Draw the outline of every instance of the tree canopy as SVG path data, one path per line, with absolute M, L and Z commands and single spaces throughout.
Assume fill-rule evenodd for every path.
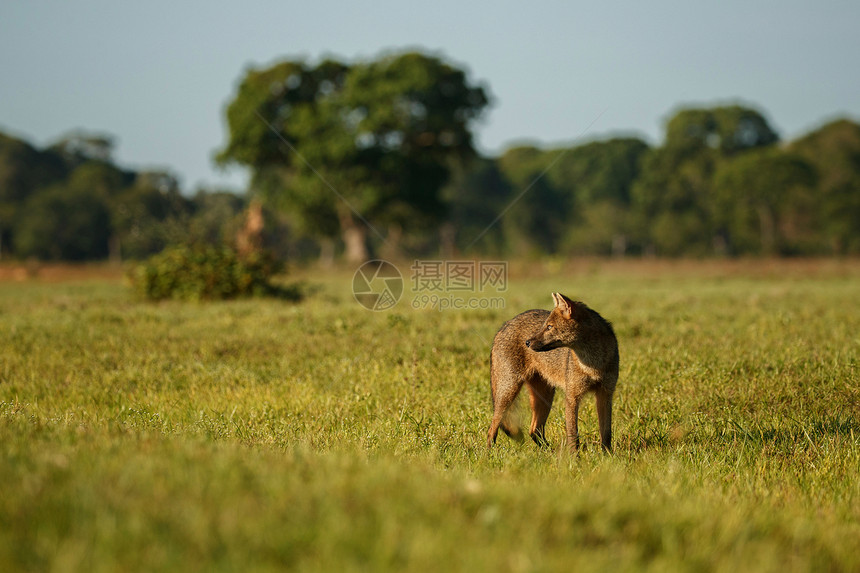
M 843 253 L 860 253 L 860 125 L 844 118 L 829 123 L 792 143 L 788 149 L 807 160 L 816 170 L 818 174 L 816 213 L 821 238 L 825 245 L 825 252 Z
M 439 192 L 450 177 L 453 161 L 474 156 L 471 127 L 489 101 L 483 88 L 470 83 L 464 71 L 438 58 L 411 52 L 350 64 L 327 59 L 314 66 L 301 61 L 285 61 L 261 70 L 248 70 L 227 110 L 229 141 L 216 158 L 222 163 L 235 162 L 251 167 L 254 173 L 254 188 L 270 202 L 292 212 L 305 231 L 329 238 L 338 232 L 343 238 L 350 261 L 367 259 L 366 233 L 394 225 L 427 228 L 440 222 L 446 210 Z
M 715 214 L 713 179 L 719 165 L 733 156 L 775 144 L 778 140 L 778 136 L 761 113 L 753 109 L 734 105 L 711 108 L 681 108 L 667 121 L 664 144 L 645 157 L 640 174 L 632 190 L 634 207 L 646 227 L 643 246 L 646 251 L 667 255 L 725 253 L 724 239 Z
M 805 241 L 814 240 L 816 220 L 813 214 L 815 206 L 814 187 L 818 178 L 815 169 L 803 158 L 772 147 L 737 156 L 719 166 L 714 178 L 714 213 L 719 227 L 723 229 L 728 248 L 732 253 L 775 254 L 791 254 L 803 251 L 808 247 L 815 248 L 814 244 L 804 245 Z

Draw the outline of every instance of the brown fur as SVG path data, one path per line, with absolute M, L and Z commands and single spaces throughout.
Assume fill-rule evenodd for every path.
M 521 313 L 505 323 L 495 335 L 491 356 L 491 387 L 494 411 L 492 422 L 488 432 L 488 448 L 494 445 L 499 428 L 514 439 L 522 440 L 522 433 L 509 420 L 508 410 L 524 384 L 528 387 L 532 416 L 529 434 L 538 445 L 546 445 L 544 430 L 556 389 L 563 389 L 565 394 L 565 417 L 568 445 L 572 451 L 578 450 L 578 411 L 582 397 L 589 392 L 595 393 L 601 440 L 604 450 L 611 451 L 611 423 L 612 401 L 619 373 L 619 357 L 617 341 L 611 324 L 582 302 L 572 301 L 563 295 L 553 292 L 555 306 L 552 311 L 532 310 Z

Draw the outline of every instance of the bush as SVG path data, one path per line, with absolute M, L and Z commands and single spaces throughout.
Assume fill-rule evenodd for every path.
M 272 276 L 282 268 L 269 254 L 258 254 L 241 258 L 234 250 L 224 247 L 200 246 L 173 246 L 150 258 L 132 270 L 131 277 L 133 287 L 144 297 L 153 300 L 171 299 L 194 300 L 210 300 L 282 294 L 282 290 L 270 282 Z

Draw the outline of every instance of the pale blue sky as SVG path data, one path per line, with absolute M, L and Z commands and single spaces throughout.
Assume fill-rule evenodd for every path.
M 285 57 L 333 55 L 348 59 L 372 57 L 385 50 L 417 47 L 440 54 L 470 70 L 472 79 L 488 86 L 495 102 L 477 129 L 477 142 L 484 153 L 496 153 L 517 140 L 551 144 L 570 143 L 583 136 L 587 139 L 625 132 L 659 143 L 664 119 L 679 105 L 742 101 L 761 108 L 784 138 L 795 137 L 838 115 L 860 118 L 860 2 L 724 2 L 709 4 L 660 1 L 636 3 L 514 2 L 474 3 L 446 0 L 416 3 L 386 0 L 370 3 L 304 2 L 122 2 L 110 1 L 3 0 L 0 11 L 0 128 L 42 145 L 75 128 L 109 132 L 118 138 L 117 161 L 132 167 L 171 167 L 189 192 L 200 184 L 242 186 L 241 173 L 223 174 L 212 166 L 212 153 L 225 139 L 223 111 L 243 70 Z

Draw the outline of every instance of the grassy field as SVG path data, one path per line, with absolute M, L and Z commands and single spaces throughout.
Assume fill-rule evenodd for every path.
M 202 304 L 141 302 L 119 281 L 103 275 L 91 280 L 10 280 L 0 283 L 0 558 L 3 570 L 64 571 L 468 570 L 519 571 L 585 570 L 726 571 L 860 570 L 860 262 L 606 263 L 592 261 L 511 267 L 504 309 L 446 311 L 412 310 L 409 292 L 396 308 L 383 312 L 364 311 L 351 297 L 352 272 L 299 272 L 309 296 L 300 303 L 260 300 Z M 547 430 L 553 447 L 542 450 L 501 437 L 489 454 L 484 446 L 490 415 L 488 354 L 493 334 L 504 320 L 525 309 L 551 306 L 551 290 L 584 300 L 615 324 L 621 350 L 621 375 L 616 395 L 614 456 L 600 453 L 592 400 L 580 412 L 585 451 L 576 457 L 564 453 L 562 402 L 557 400 Z

